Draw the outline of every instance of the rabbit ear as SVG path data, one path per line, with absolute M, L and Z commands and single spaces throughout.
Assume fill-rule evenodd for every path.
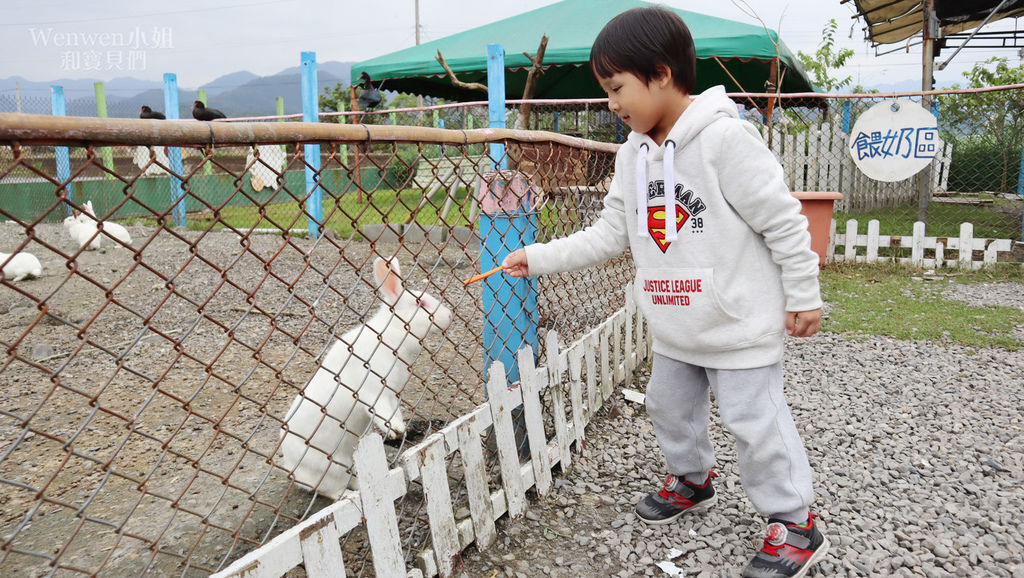
M 379 257 L 374 260 L 374 273 L 378 288 L 378 290 L 388 303 L 396 303 L 404 290 L 402 284 L 400 274 L 400 268 L 396 258 L 389 262 Z

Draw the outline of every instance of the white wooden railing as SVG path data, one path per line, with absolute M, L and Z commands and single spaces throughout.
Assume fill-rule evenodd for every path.
M 953 267 L 978 269 L 986 265 L 997 263 L 999 252 L 1011 252 L 1015 241 L 1008 239 L 975 238 L 973 224 L 962 222 L 959 237 L 925 237 L 925 224 L 921 221 L 914 223 L 912 236 L 881 235 L 879 221 L 869 220 L 865 234 L 859 233 L 859 222 L 855 219 L 849 219 L 845 225 L 845 232 L 837 232 L 837 222 L 832 221 L 826 262 L 866 263 L 892 262 L 930 268 Z M 902 247 L 910 249 L 910 257 L 899 257 L 880 255 L 880 248 Z
M 510 388 L 500 361 L 491 366 L 487 385 L 488 401 L 401 454 L 394 469 L 388 467 L 382 438 L 375 433 L 362 438 L 354 455 L 360 490 L 352 492 L 230 565 L 214 577 L 277 577 L 302 564 L 309 577 L 346 577 L 340 543 L 341 538 L 364 523 L 376 576 L 452 576 L 461 551 L 475 541 L 481 550 L 496 540 L 495 521 L 502 516 L 521 517 L 527 508 L 526 491 L 534 487 L 538 496 L 546 496 L 552 485 L 552 469 L 556 464 L 564 472 L 583 449 L 586 426 L 617 384 L 624 382 L 651 353 L 651 342 L 631 296 L 632 287 L 626 287 L 626 306 L 563 351 L 559 351 L 557 334 L 551 330 L 546 337 L 547 367 L 535 367 L 533 351 L 528 347 L 519 352 L 518 361 L 521 381 Z M 421 480 L 432 545 L 415 555 L 416 568 L 407 569 L 394 503 L 407 493 L 408 483 Z M 456 521 L 448 479 L 447 456 L 460 452 L 462 475 L 466 482 L 470 517 Z M 500 469 L 501 489 L 490 494 L 481 433 L 492 426 Z M 521 464 L 513 430 L 512 409 L 522 405 L 530 449 L 530 460 Z M 543 411 L 553 417 L 555 436 L 551 441 L 545 438 Z M 542 407 L 543 393 L 550 391 L 550 407 Z

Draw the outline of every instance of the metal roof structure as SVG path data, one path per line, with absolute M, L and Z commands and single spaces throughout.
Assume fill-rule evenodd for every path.
M 864 18 L 867 38 L 877 50 L 880 45 L 897 44 L 901 46 L 876 54 L 880 55 L 901 50 L 923 43 L 926 73 L 924 90 L 930 89 L 931 63 L 945 49 L 953 49 L 953 54 L 937 66 L 940 71 L 964 48 L 1024 48 L 1024 28 L 1017 24 L 1012 30 L 984 31 L 986 24 L 1003 19 L 1024 17 L 1024 0 L 841 0 L 840 4 L 852 1 L 857 9 L 854 18 Z
M 899 43 L 922 33 L 924 18 L 925 0 L 853 0 L 857 10 L 855 17 L 863 17 L 867 24 L 868 39 L 875 45 Z M 943 37 L 948 38 L 996 20 L 1024 16 L 1024 0 L 934 0 L 934 11 Z M 998 33 L 1024 41 L 1024 34 L 1019 31 Z M 1024 46 L 1023 43 L 1006 47 Z

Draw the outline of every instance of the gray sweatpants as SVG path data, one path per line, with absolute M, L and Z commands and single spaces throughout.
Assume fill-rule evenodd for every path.
M 811 470 L 805 450 L 784 396 L 781 363 L 759 368 L 727 370 L 700 367 L 655 354 L 645 401 L 657 439 L 666 459 L 668 472 L 699 484 L 704 482 L 716 462 L 709 434 L 710 390 L 714 392 L 724 427 L 736 437 L 740 480 L 754 508 L 762 515 L 799 523 L 806 520 L 813 495 Z

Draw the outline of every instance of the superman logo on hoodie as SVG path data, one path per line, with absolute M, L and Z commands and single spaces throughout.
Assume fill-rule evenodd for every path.
M 664 204 L 664 180 L 650 181 L 648 185 L 647 229 L 649 234 L 663 254 L 672 243 L 666 240 L 666 212 Z M 699 215 L 707 208 L 704 202 L 691 190 L 678 183 L 675 186 L 676 212 L 676 230 L 681 231 L 683 226 L 691 216 Z M 649 202 L 658 199 L 653 205 Z

